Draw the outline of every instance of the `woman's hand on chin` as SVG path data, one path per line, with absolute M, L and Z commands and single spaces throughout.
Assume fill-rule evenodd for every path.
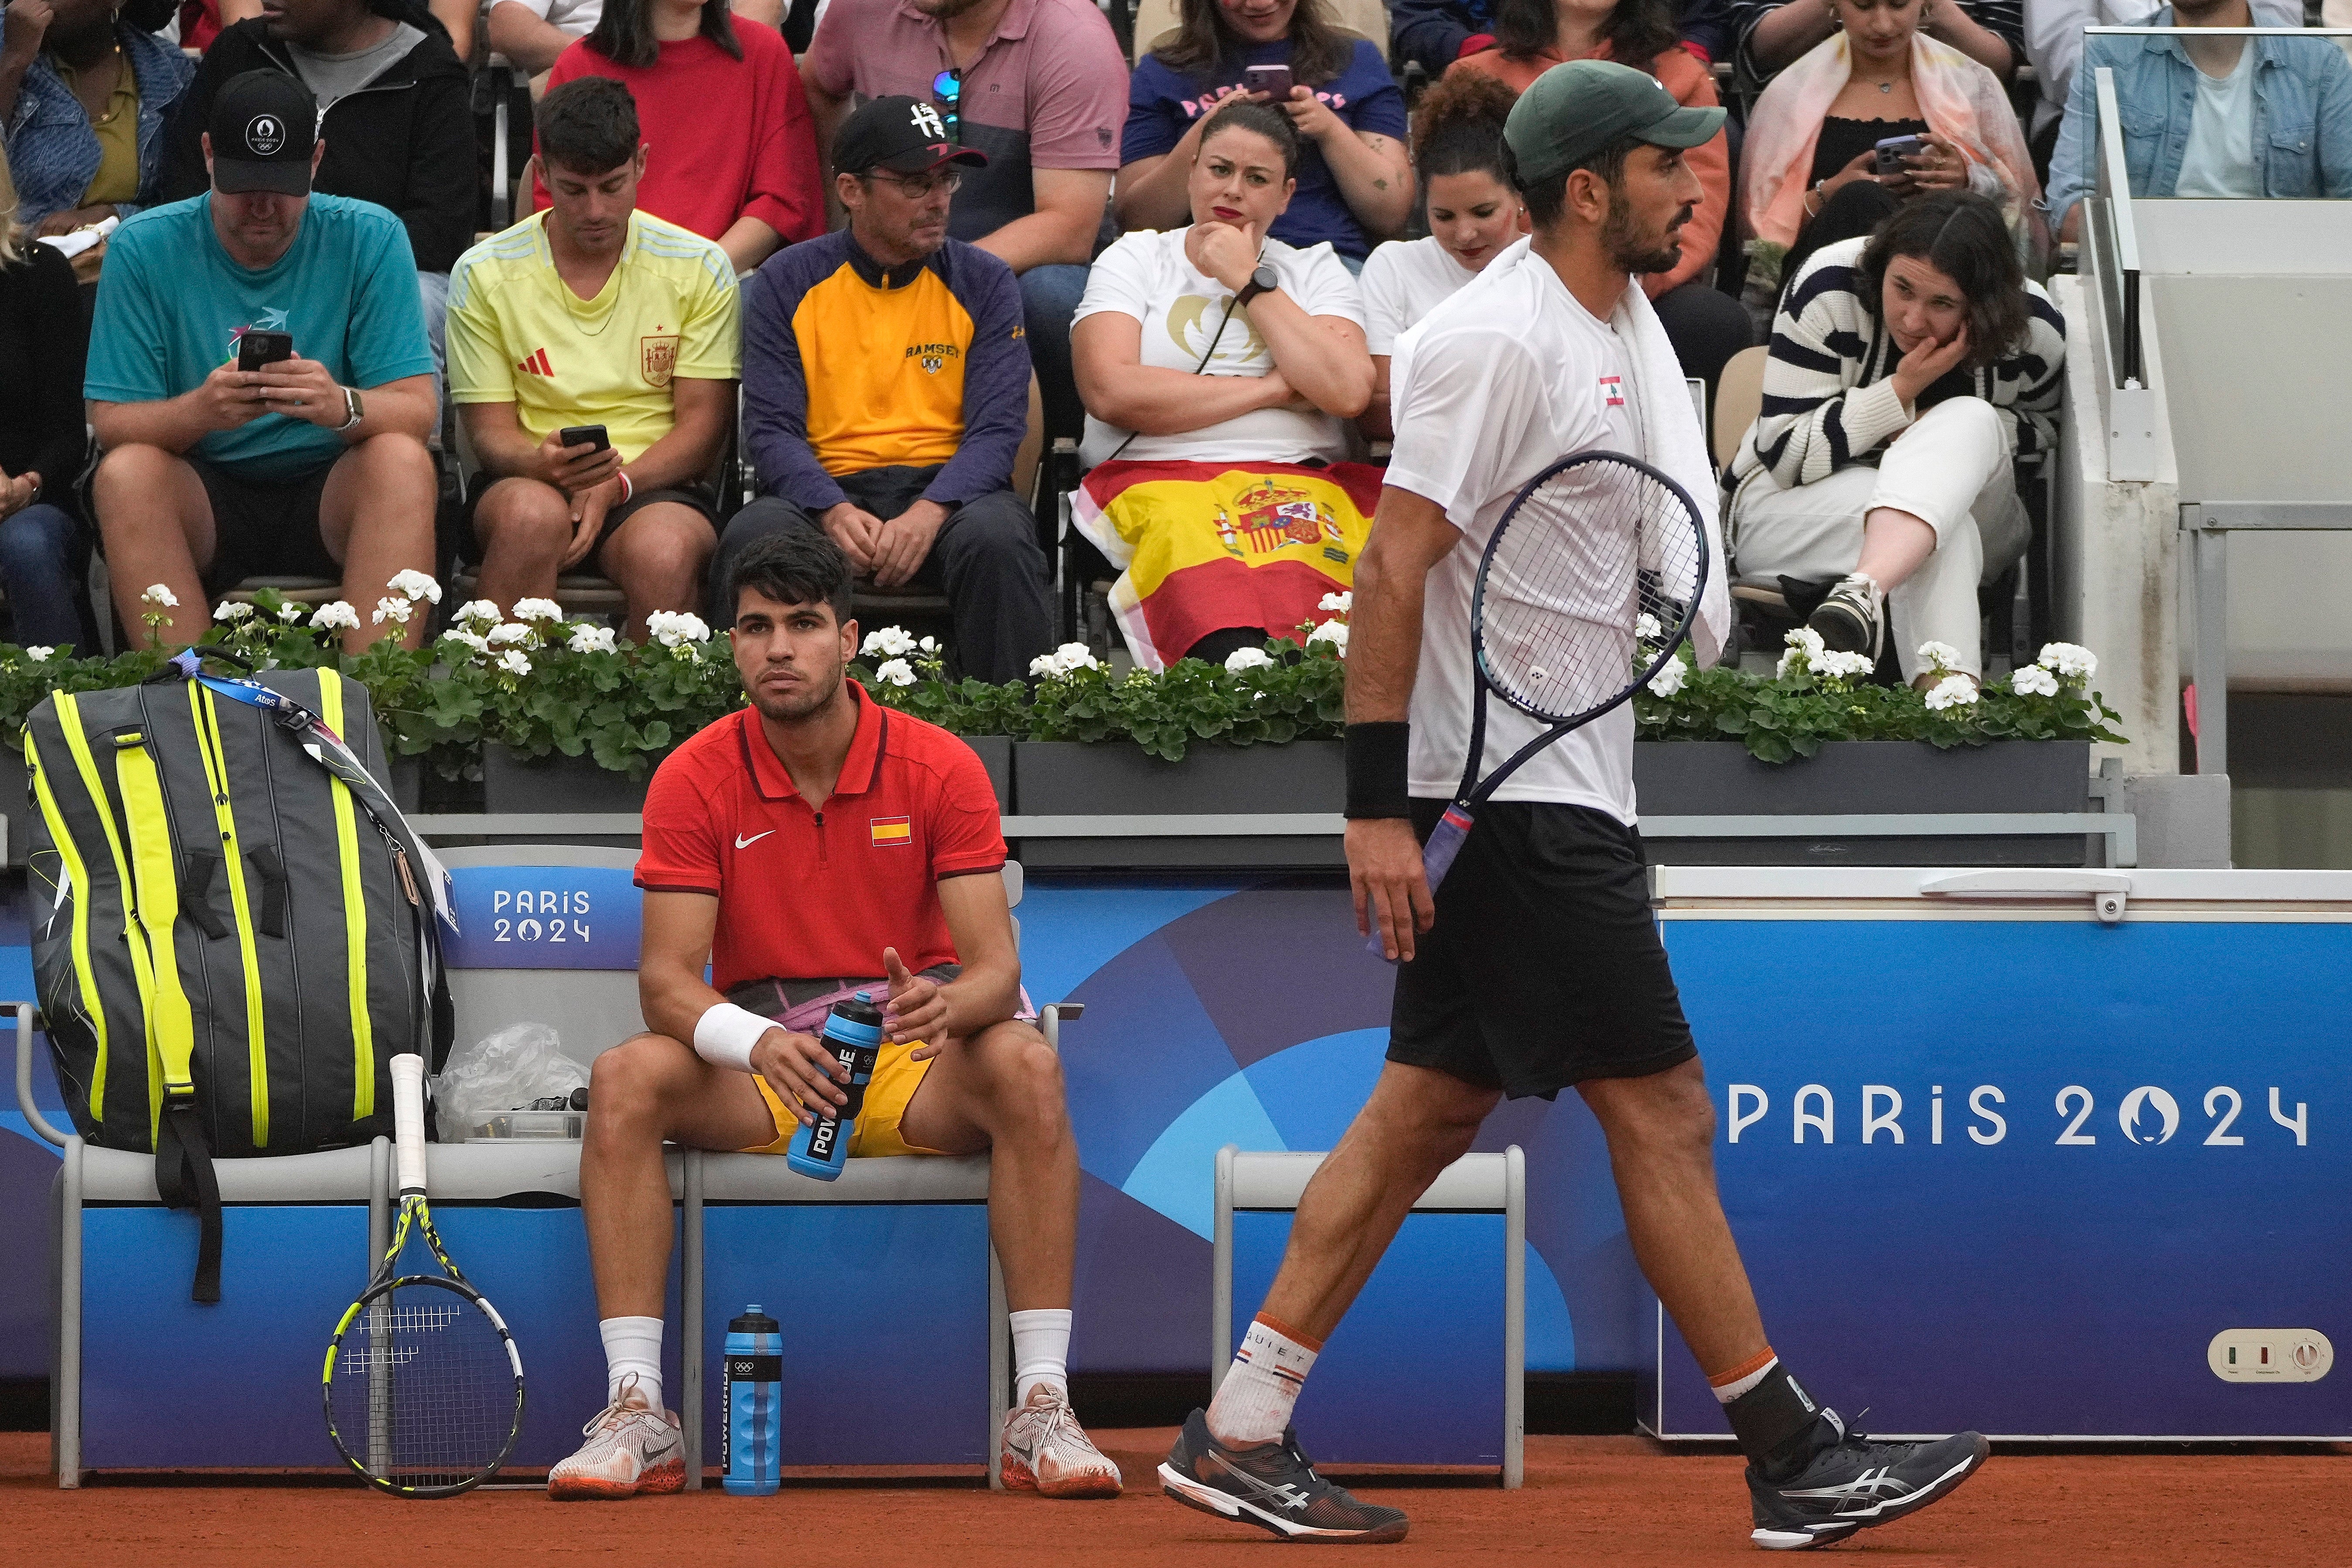
M 1187 235 L 1185 247 L 1189 258 L 1197 268 L 1236 294 L 1249 282 L 1256 266 L 1261 245 L 1257 225 L 1248 222 L 1234 223 L 1213 217 L 1205 220 L 1196 219 Z

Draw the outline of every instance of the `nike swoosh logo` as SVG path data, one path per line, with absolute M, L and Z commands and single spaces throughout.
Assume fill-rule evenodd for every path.
M 748 847 L 751 844 L 772 835 L 774 830 L 769 830 L 748 837 L 738 836 L 735 840 L 735 847 L 739 850 Z

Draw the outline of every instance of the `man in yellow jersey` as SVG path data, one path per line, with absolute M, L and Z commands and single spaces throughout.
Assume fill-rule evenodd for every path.
M 1010 489 L 1013 464 L 1024 433 L 1031 368 L 1019 283 L 1005 262 L 947 234 L 950 205 L 965 167 L 984 167 L 986 155 L 956 142 L 935 105 L 898 95 L 869 100 L 835 133 L 835 189 L 849 227 L 773 255 L 747 283 L 744 316 L 745 445 L 767 491 L 730 523 L 711 574 L 714 602 L 733 562 L 753 541 L 789 530 L 823 530 L 846 552 L 858 576 L 887 588 L 912 582 L 945 592 L 953 616 L 953 651 L 964 674 L 1000 683 L 1022 677 L 1053 641 L 1047 566 L 1029 510 Z M 713 619 L 732 623 L 730 602 Z
M 551 91 L 537 110 L 537 171 L 551 194 L 551 206 L 467 251 L 452 273 L 447 331 L 450 387 L 481 468 L 468 490 L 464 548 L 480 565 L 480 593 L 510 615 L 519 598 L 552 595 L 559 573 L 585 567 L 612 578 L 628 597 L 627 636 L 642 642 L 650 614 L 693 610 L 717 540 L 715 500 L 706 483 L 730 426 L 740 361 L 740 291 L 726 256 L 715 243 L 635 208 L 636 187 L 646 163 L 633 96 L 620 81 L 587 77 Z

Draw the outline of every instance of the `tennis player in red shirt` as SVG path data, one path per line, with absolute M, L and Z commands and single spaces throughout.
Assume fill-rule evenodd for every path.
M 691 738 L 656 771 L 644 812 L 641 1009 L 651 1028 L 597 1058 L 580 1179 L 608 1370 L 608 1407 L 587 1426 L 587 1444 L 549 1474 L 554 1498 L 612 1498 L 682 1489 L 686 1477 L 679 1424 L 661 1399 L 661 1315 L 674 1221 L 662 1144 L 782 1154 L 813 1099 L 845 1103 L 845 1075 L 816 1037 L 831 1004 L 859 989 L 887 992 L 885 1044 L 856 1126 L 850 1156 L 992 1153 L 991 1234 L 1003 1268 L 1016 1359 L 1015 1405 L 1001 1435 L 1005 1484 L 1055 1497 L 1117 1497 L 1121 1473 L 1094 1447 L 1070 1410 L 1066 1367 L 1080 1177 L 1058 1064 L 1027 1007 L 1001 868 L 1007 858 L 992 788 L 971 750 L 940 728 L 877 705 L 844 671 L 858 645 L 848 558 L 822 532 L 797 531 L 759 542 L 732 568 L 733 654 L 751 704 Z

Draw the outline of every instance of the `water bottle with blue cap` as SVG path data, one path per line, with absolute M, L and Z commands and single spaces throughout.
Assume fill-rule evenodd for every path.
M 862 991 L 832 1008 L 821 1037 L 849 1075 L 845 1103 L 836 1108 L 819 1100 L 814 1103 L 815 1120 L 798 1128 L 785 1155 L 790 1168 L 802 1174 L 827 1182 L 836 1179 L 844 1167 L 865 1092 L 875 1070 L 883 1037 L 883 1016 L 869 992 Z

